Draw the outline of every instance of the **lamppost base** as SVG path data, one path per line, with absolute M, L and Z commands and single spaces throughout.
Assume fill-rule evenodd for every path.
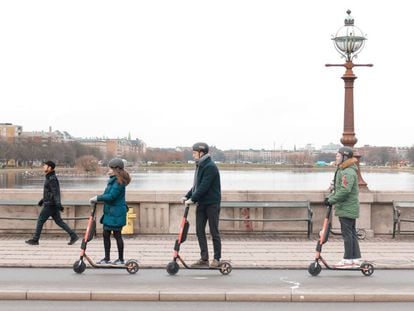
M 361 173 L 360 162 L 361 155 L 357 154 L 354 154 L 354 157 L 358 160 L 357 164 L 358 170 L 357 172 L 358 180 L 359 191 L 366 192 L 370 191 L 367 184 L 363 178 Z

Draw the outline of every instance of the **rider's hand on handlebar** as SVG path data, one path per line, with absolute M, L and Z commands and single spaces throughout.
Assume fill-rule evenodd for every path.
M 184 202 L 184 203 L 186 206 L 190 205 L 194 203 L 191 199 L 189 199 Z

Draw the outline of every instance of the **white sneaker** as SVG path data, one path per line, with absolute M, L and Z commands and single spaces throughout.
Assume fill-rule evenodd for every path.
M 351 259 L 343 259 L 336 264 L 333 266 L 336 268 L 342 269 L 351 268 L 353 267 L 353 260 Z
M 358 266 L 358 267 L 362 264 L 363 260 L 360 258 L 354 258 L 356 259 L 352 259 L 353 264 L 354 266 Z

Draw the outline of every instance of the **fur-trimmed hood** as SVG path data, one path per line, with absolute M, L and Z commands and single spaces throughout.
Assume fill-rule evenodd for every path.
M 348 159 L 339 165 L 340 170 L 341 169 L 345 169 L 352 166 L 352 165 L 356 165 L 358 161 L 357 159 L 353 157 L 353 158 Z

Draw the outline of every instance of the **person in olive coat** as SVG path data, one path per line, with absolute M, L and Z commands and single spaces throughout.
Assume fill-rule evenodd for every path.
M 221 188 L 219 171 L 216 165 L 210 156 L 208 144 L 201 142 L 193 145 L 193 157 L 196 162 L 196 170 L 194 176 L 194 181 L 193 186 L 181 200 L 187 205 L 195 203 L 197 205 L 196 212 L 196 234 L 199 242 L 201 258 L 191 266 L 193 267 L 207 267 L 216 268 L 220 266 L 221 250 L 221 240 L 219 230 L 219 218 L 221 198 Z M 209 256 L 205 229 L 208 220 L 210 232 L 212 237 L 214 252 L 214 259 L 209 263 Z
M 124 244 L 121 231 L 126 224 L 127 205 L 125 199 L 126 186 L 130 183 L 131 179 L 129 174 L 124 169 L 124 163 L 122 159 L 114 158 L 109 163 L 109 172 L 108 170 L 109 180 L 107 186 L 103 194 L 94 197 L 90 199 L 90 203 L 100 202 L 104 202 L 103 217 L 102 215 L 101 222 L 103 225 L 103 237 L 105 257 L 97 263 L 100 264 L 111 264 L 110 255 L 111 241 L 110 237 L 112 232 L 117 243 L 118 253 L 118 259 L 113 262 L 113 264 L 125 264 L 124 257 Z
M 341 231 L 344 241 L 344 254 L 343 259 L 334 267 L 341 268 L 346 268 L 359 266 L 361 262 L 361 254 L 356 229 L 356 220 L 359 216 L 359 191 L 357 169 L 357 159 L 353 157 L 353 153 L 352 148 L 345 146 L 339 149 L 336 158 L 337 169 L 335 173 L 333 191 L 325 200 L 325 204 L 330 206 L 335 205 L 335 216 L 339 217 L 341 227 Z

